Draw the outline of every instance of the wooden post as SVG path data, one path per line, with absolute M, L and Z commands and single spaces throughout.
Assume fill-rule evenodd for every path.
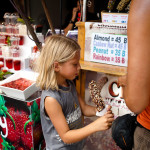
M 39 42 L 39 40 L 36 35 L 32 26 L 31 25 L 30 21 L 29 20 L 26 16 L 22 9 L 20 7 L 18 0 L 13 0 L 13 3 L 12 3 L 14 7 L 15 7 L 17 11 L 21 16 L 25 23 L 27 27 L 27 28 L 29 31 L 31 35 L 39 50 L 41 50 L 42 47 L 42 43 Z
M 55 34 L 55 30 L 54 30 L 50 16 L 46 5 L 45 0 L 41 0 L 45 13 L 50 27 L 52 31 L 52 34 Z

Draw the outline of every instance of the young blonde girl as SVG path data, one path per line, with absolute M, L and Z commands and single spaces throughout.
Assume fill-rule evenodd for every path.
M 96 112 L 97 111 L 95 107 L 87 105 L 83 99 L 79 95 L 76 90 L 73 80 L 79 74 L 80 68 L 79 59 L 80 61 L 80 47 L 77 42 L 71 39 L 61 35 L 53 35 L 46 38 L 45 44 L 42 50 L 36 65 L 36 71 L 40 72 L 37 79 L 37 83 L 42 90 L 40 109 L 41 120 L 42 128 L 44 136 L 46 143 L 46 150 L 82 150 L 84 144 L 83 139 L 92 134 L 98 131 L 109 129 L 114 119 L 112 114 L 111 107 L 108 107 L 107 112 L 104 116 L 100 117 L 95 121 L 88 125 L 83 127 L 82 119 L 82 115 L 89 116 L 95 116 Z

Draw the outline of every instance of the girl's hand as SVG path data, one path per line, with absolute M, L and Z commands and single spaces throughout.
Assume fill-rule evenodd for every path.
M 110 111 L 112 110 L 108 110 L 105 115 L 99 118 L 95 121 L 93 122 L 95 125 L 95 127 L 94 127 L 96 131 L 100 131 L 109 129 L 111 127 L 112 123 L 114 120 L 114 114 Z
M 112 106 L 108 105 L 107 108 L 107 112 L 111 110 Z
M 111 108 L 113 107 L 109 105 L 107 107 L 107 112 L 104 114 L 113 114 Z
M 112 114 L 112 110 L 110 109 L 113 108 L 109 105 L 105 105 L 105 107 L 102 111 L 98 112 L 97 110 L 96 115 L 97 116 L 102 116 L 106 114 Z

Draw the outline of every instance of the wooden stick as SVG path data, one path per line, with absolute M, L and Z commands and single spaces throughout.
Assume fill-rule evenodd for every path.
M 41 0 L 45 13 L 50 27 L 52 31 L 52 34 L 55 34 L 55 30 L 54 30 L 50 16 L 45 2 L 44 0 Z
M 39 42 L 39 40 L 36 35 L 32 26 L 31 25 L 30 21 L 29 20 L 25 15 L 25 14 L 21 8 L 20 7 L 18 0 L 13 0 L 13 1 L 18 12 L 20 14 L 24 21 L 27 27 L 27 28 L 29 31 L 31 35 L 39 50 L 41 50 L 42 46 L 42 44 L 43 43 Z

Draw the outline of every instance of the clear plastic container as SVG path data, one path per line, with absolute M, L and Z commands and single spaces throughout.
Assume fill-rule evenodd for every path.
M 19 36 L 20 40 L 19 41 L 19 45 L 24 45 L 24 36 Z
M 10 37 L 11 45 L 12 46 L 18 46 L 19 44 L 20 38 L 17 36 L 12 36 Z
M 36 60 L 39 56 L 40 55 L 40 51 L 38 50 L 37 46 L 34 46 L 32 50 L 32 51 L 29 62 L 30 65 L 29 66 L 32 70 L 36 62 Z
M 21 58 L 19 57 L 14 57 L 13 60 L 13 66 L 15 71 L 17 71 L 21 70 L 21 64 L 22 66 Z
M 9 16 L 12 14 L 7 12 L 5 13 L 3 18 L 4 18 L 6 26 L 8 23 L 9 25 L 11 21 L 10 20 L 11 17 Z
M 4 57 L 2 56 L 0 56 L 1 68 L 4 67 Z
M 12 57 L 12 53 L 10 47 L 11 46 L 9 46 L 3 45 L 5 46 L 1 46 L 2 50 L 2 53 L 4 57 Z
M 0 45 L 4 45 L 6 40 L 6 36 L 4 35 L 0 35 Z
M 4 62 L 0 61 L 0 71 L 4 66 Z
M 0 45 L 0 71 L 5 65 L 4 56 L 2 54 L 2 47 Z
M 24 43 L 24 37 L 22 36 L 13 35 L 11 36 L 10 37 L 11 45 L 13 46 L 17 46 L 25 44 Z
M 2 47 L 0 45 L 0 57 L 2 54 Z
M 0 25 L 1 34 L 4 35 L 6 34 L 6 26 L 4 22 Z
M 6 33 L 7 35 L 11 35 L 13 32 L 13 26 L 9 23 L 10 24 L 6 24 Z
M 11 45 L 10 40 L 10 35 L 4 35 L 6 36 L 5 43 L 6 45 L 10 46 Z
M 17 46 L 12 46 L 10 47 L 11 51 L 13 57 L 20 57 L 21 56 L 20 52 L 20 48 Z
M 10 16 L 10 21 L 12 25 L 16 25 L 17 24 L 17 20 L 19 17 L 18 13 L 12 13 Z
M 11 57 L 6 57 L 5 59 L 6 67 L 9 69 L 13 69 L 13 58 Z
M 17 35 L 19 34 L 19 29 L 18 24 L 14 25 L 12 27 L 12 34 Z

